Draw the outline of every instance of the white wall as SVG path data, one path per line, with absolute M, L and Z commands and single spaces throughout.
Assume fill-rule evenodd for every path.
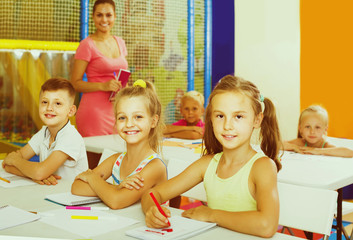
M 270 98 L 276 106 L 282 138 L 286 140 L 296 137 L 298 119 L 300 112 L 300 32 L 299 9 L 299 0 L 235 0 L 235 74 L 253 82 L 256 84 L 264 96 Z

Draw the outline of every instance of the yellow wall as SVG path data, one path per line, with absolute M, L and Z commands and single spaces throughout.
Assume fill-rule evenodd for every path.
M 320 104 L 327 109 L 330 118 L 328 135 L 334 137 L 353 138 L 353 29 L 353 1 L 349 0 L 332 1 L 312 0 L 301 0 L 301 9 L 300 13 L 301 29 L 301 86 L 300 91 L 301 97 L 301 110 L 312 104 Z

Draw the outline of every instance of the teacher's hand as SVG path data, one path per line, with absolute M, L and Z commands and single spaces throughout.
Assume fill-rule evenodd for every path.
M 114 79 L 103 83 L 103 91 L 111 91 L 115 92 L 120 90 L 122 87 L 122 86 L 121 82 L 116 80 L 117 79 Z

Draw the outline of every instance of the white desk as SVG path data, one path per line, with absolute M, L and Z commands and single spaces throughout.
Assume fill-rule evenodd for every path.
M 69 191 L 71 183 L 63 180 L 59 180 L 59 184 L 55 186 L 48 186 L 36 185 L 14 188 L 0 188 L 0 206 L 10 204 L 14 206 L 25 210 L 42 212 L 62 208 L 62 206 L 44 200 L 44 197 L 49 194 Z M 78 235 L 74 234 L 44 223 L 40 221 L 33 222 L 10 228 L 0 231 L 0 236 L 25 236 L 32 237 L 77 239 L 83 237 Z M 139 223 L 131 226 L 94 237 L 92 239 L 102 240 L 111 239 L 135 239 L 125 235 L 125 231 L 131 229 L 144 225 L 144 216 L 139 203 L 132 206 L 121 210 L 108 210 L 112 213 L 118 215 L 136 219 L 140 221 Z M 200 240 L 211 239 L 233 239 L 256 240 L 261 240 L 261 238 L 235 232 L 220 227 L 216 227 L 190 239 Z M 276 233 L 272 239 L 279 240 L 293 239 L 286 235 Z M 180 214 L 181 210 L 171 208 L 172 214 Z M 102 203 L 98 203 L 93 206 L 102 206 Z
M 290 152 L 285 152 L 282 158 L 282 169 L 278 175 L 278 181 L 291 184 L 334 190 L 338 189 L 339 194 L 338 201 L 338 208 L 337 221 L 342 222 L 342 188 L 353 183 L 353 158 L 345 158 L 309 155 L 298 154 Z M 163 154 L 165 159 L 169 161 L 178 162 L 178 169 L 168 169 L 169 175 L 174 176 L 198 158 L 198 155 L 187 149 L 176 147 L 163 147 Z M 84 138 L 86 145 L 87 151 L 101 152 L 105 148 L 109 148 L 118 151 L 118 148 L 124 147 L 124 142 L 119 136 L 113 135 L 108 136 L 104 136 Z M 328 137 L 328 141 L 337 146 L 347 147 L 353 149 L 353 140 Z M 341 239 L 341 231 L 340 224 L 338 224 L 337 235 L 337 239 Z M 202 190 L 199 185 L 197 192 L 198 196 Z M 194 197 L 192 192 L 191 194 L 187 194 L 184 196 Z M 258 146 L 254 149 L 259 150 Z
M 89 152 L 98 153 L 102 153 L 104 149 L 109 149 L 118 152 L 122 152 L 126 151 L 126 142 L 118 135 L 106 135 L 102 136 L 85 137 L 83 138 L 85 143 L 86 149 Z M 193 149 L 189 149 L 184 147 L 174 147 L 162 146 L 162 155 L 167 161 L 171 158 L 179 157 L 186 158 L 190 163 L 200 158 L 201 154 L 195 154 Z M 166 139 L 166 141 L 170 140 L 171 141 L 178 141 L 184 143 L 201 142 L 201 139 L 197 140 L 185 140 L 173 138 L 169 138 L 171 139 Z
M 278 175 L 278 181 L 281 182 L 305 186 L 320 188 L 332 190 L 338 190 L 337 223 L 337 240 L 342 238 L 341 232 L 342 232 L 341 226 L 342 220 L 342 188 L 353 183 L 353 158 L 347 158 L 312 155 L 306 155 L 289 152 L 284 152 L 282 159 L 282 169 Z M 337 146 L 347 147 L 348 148 L 353 149 L 353 140 L 334 138 L 328 138 L 329 142 Z

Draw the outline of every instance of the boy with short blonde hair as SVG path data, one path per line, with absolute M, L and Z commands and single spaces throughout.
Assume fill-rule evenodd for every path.
M 180 111 L 184 118 L 176 122 L 171 125 L 167 125 L 166 129 L 163 134 L 167 137 L 173 137 L 187 139 L 197 139 L 202 138 L 204 130 L 204 124 L 202 118 L 204 111 L 204 96 L 200 93 L 196 91 L 189 91 L 181 98 L 181 102 Z
M 53 78 L 46 81 L 41 88 L 39 104 L 39 115 L 44 124 L 40 131 L 35 134 L 26 145 L 19 150 L 11 153 L 6 156 L 2 165 L 6 171 L 16 175 L 27 177 L 40 184 L 55 185 L 61 177 L 66 179 L 73 180 L 77 174 L 88 169 L 88 165 L 86 151 L 83 139 L 74 126 L 70 124 L 69 117 L 75 116 L 76 108 L 74 101 L 76 92 L 71 84 L 68 80 L 60 78 Z M 39 155 L 41 161 L 37 162 L 27 161 L 35 155 Z

